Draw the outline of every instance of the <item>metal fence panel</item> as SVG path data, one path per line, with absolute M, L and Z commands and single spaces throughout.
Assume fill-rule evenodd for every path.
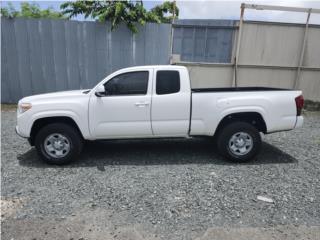
M 8 87 L 8 89 L 4 89 L 4 91 L 8 91 L 8 95 L 10 100 L 14 100 L 15 96 L 20 97 L 21 95 L 21 91 L 15 92 L 16 89 L 20 89 L 20 85 L 19 76 L 17 69 L 18 55 L 17 53 L 15 37 L 14 28 L 11 27 L 7 25 L 3 25 L 2 30 L 3 41 L 1 45 L 2 46 L 6 46 L 6 47 L 2 49 L 1 54 L 5 55 L 4 56 L 4 57 L 0 59 L 4 61 L 5 62 L 0 65 L 4 66 L 4 70 L 7 71 L 5 75 L 9 81 L 8 80 L 4 86 L 4 87 Z
M 43 80 L 45 84 L 45 87 L 46 91 L 50 91 L 50 89 L 56 89 L 56 74 L 54 60 L 53 37 L 52 26 L 52 22 L 49 20 L 44 20 L 40 22 L 39 23 L 40 38 L 41 46 L 41 52 L 42 62 L 41 62 L 43 69 Z M 24 55 L 28 56 L 28 53 L 26 48 L 25 51 Z M 21 55 L 20 58 L 25 56 Z M 21 22 L 26 22 L 22 20 Z M 32 89 L 31 91 L 30 95 L 32 93 Z M 30 70 L 30 65 L 29 68 Z
M 13 19 L 1 18 L 1 29 L 1 99 L 1 103 L 15 103 L 22 97 L 34 94 L 73 89 L 83 89 L 92 87 L 113 71 L 126 67 L 137 65 L 156 64 L 169 64 L 171 24 L 157 24 L 149 23 L 139 29 L 139 33 L 134 35 L 123 25 L 111 33 L 110 29 L 110 23 L 85 22 L 62 20 L 36 19 L 25 19 L 19 18 Z
M 163 24 L 147 24 L 146 29 L 145 27 L 146 32 L 145 37 L 146 35 L 145 42 L 145 53 L 144 57 L 145 59 L 145 63 L 149 65 L 158 63 L 159 59 L 164 59 L 168 56 L 170 56 L 170 43 L 171 25 Z M 166 59 L 169 61 L 169 58 Z
M 233 40 L 233 36 L 236 22 L 232 20 L 178 20 L 174 23 L 173 46 L 173 54 L 179 54 L 181 61 L 192 62 L 200 62 L 223 63 L 231 63 Z
M 8 81 L 4 81 L 3 79 L 9 79 L 8 66 L 6 54 L 6 48 L 2 48 L 4 49 L 1 49 L 1 80 L 1 96 L 2 98 L 8 100 L 6 101 L 11 101 L 11 95 L 9 91 Z M 1 46 L 2 46 L 7 43 L 5 32 L 6 32 L 5 27 L 1 27 Z
M 68 81 L 67 76 L 66 55 L 65 29 L 64 25 L 64 21 L 52 21 L 52 25 L 53 47 L 53 54 L 54 64 L 56 75 L 56 90 L 58 91 L 66 89 L 68 89 L 68 84 L 67 86 Z
M 29 44 L 27 25 L 25 21 L 24 21 L 19 20 L 15 22 L 15 26 L 16 46 L 17 53 L 19 57 L 18 58 L 18 71 L 21 89 L 21 96 L 30 95 L 32 92 L 31 72 L 30 65 L 30 57 L 28 52 L 29 50 L 24 45 L 28 46 Z M 6 78 L 2 78 L 3 80 Z

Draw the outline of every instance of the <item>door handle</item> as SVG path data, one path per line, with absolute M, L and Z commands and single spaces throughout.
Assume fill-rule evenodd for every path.
M 149 105 L 149 103 L 147 102 L 136 102 L 134 105 L 137 107 L 145 107 Z

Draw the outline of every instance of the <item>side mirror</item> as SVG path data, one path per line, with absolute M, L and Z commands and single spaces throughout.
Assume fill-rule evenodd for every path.
M 101 97 L 106 96 L 106 94 L 105 90 L 104 85 L 99 85 L 96 89 L 95 94 L 97 97 Z

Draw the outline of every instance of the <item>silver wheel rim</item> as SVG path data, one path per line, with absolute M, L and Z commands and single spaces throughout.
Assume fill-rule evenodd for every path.
M 55 133 L 51 134 L 45 139 L 44 144 L 44 149 L 46 153 L 50 156 L 54 158 L 62 158 L 66 156 L 70 151 L 70 143 L 67 137 L 59 133 Z
M 242 156 L 247 154 L 252 150 L 253 146 L 253 140 L 251 136 L 247 133 L 243 132 L 238 132 L 234 134 L 233 134 L 229 141 L 229 142 L 228 146 L 231 153 L 238 156 Z

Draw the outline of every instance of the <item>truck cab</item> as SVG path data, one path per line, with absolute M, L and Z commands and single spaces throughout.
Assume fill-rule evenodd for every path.
M 90 97 L 89 106 L 89 120 L 90 132 L 93 138 L 97 139 L 151 137 L 187 137 L 189 129 L 191 89 L 187 70 L 185 67 L 173 66 L 154 67 L 152 66 L 144 66 L 124 69 L 116 72 L 108 77 L 100 83 L 94 89 L 95 94 Z

